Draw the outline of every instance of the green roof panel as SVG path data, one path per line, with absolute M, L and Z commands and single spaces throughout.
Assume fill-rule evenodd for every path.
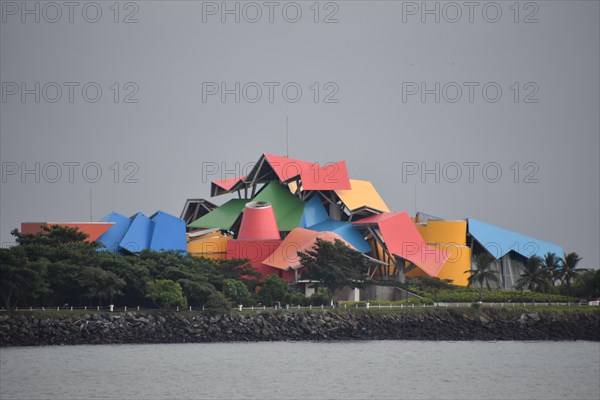
M 299 227 L 303 212 L 305 203 L 293 195 L 288 188 L 283 186 L 274 180 L 270 183 L 255 196 L 252 201 L 265 201 L 271 203 L 277 221 L 278 227 L 280 231 L 290 231 L 295 228 Z
M 194 221 L 187 226 L 190 228 L 216 228 L 229 230 L 242 212 L 245 205 L 248 201 L 247 199 L 232 199 L 200 218 Z

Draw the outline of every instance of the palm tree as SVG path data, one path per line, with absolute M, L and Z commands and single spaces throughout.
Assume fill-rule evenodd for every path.
M 576 266 L 581 259 L 577 253 L 574 252 L 570 253 L 565 253 L 561 263 L 560 277 L 562 282 L 566 285 L 567 289 L 567 296 L 570 296 L 571 283 L 577 276 L 579 271 L 576 268 Z
M 480 289 L 479 294 L 479 302 L 482 302 L 484 282 L 489 290 L 490 290 L 490 282 L 499 285 L 498 271 L 492 270 L 491 266 L 494 259 L 489 253 L 482 253 L 475 257 L 475 268 L 472 267 L 470 270 L 464 271 L 464 273 L 470 273 L 468 280 L 468 286 L 471 286 L 476 283 L 479 284 Z
M 542 267 L 543 261 L 541 257 L 534 255 L 528 259 L 524 267 L 524 271 L 516 283 L 516 287 L 522 290 L 525 287 L 532 292 L 532 302 L 534 302 L 536 290 L 542 290 L 549 285 L 552 278 L 548 270 Z
M 548 272 L 552 277 L 552 285 L 554 286 L 555 281 L 561 279 L 561 259 L 554 253 L 548 252 L 544 257 L 543 266 Z

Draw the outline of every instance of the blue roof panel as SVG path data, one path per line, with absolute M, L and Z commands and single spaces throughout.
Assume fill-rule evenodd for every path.
M 151 218 L 154 225 L 151 241 L 149 247 L 152 250 L 158 251 L 165 250 L 175 250 L 186 251 L 187 249 L 186 234 L 186 227 L 184 221 L 174 216 L 158 210 Z
M 468 232 L 497 259 L 501 258 L 511 250 L 528 258 L 534 255 L 543 257 L 548 253 L 553 253 L 560 257 L 564 256 L 562 247 L 552 243 L 543 241 L 493 225 L 477 220 L 468 218 Z
M 339 235 L 345 240 L 354 246 L 359 252 L 366 253 L 372 251 L 371 247 L 356 227 L 349 222 L 345 221 L 328 220 L 309 227 L 309 229 L 321 232 L 326 231 L 334 232 Z
M 148 217 L 141 212 L 139 212 L 131 218 L 132 220 L 131 224 L 127 232 L 122 239 L 120 243 L 120 247 L 125 250 L 132 252 L 139 252 L 149 248 L 153 230 L 153 223 Z
M 125 235 L 131 224 L 131 219 L 121 214 L 115 212 L 111 212 L 100 220 L 100 222 L 112 222 L 116 223 L 97 239 L 107 248 L 105 249 L 114 252 L 118 252 L 120 243 Z
M 300 227 L 304 228 L 308 228 L 313 225 L 315 225 L 328 220 L 329 216 L 318 195 L 313 195 L 306 203 L 304 209 L 301 220 Z

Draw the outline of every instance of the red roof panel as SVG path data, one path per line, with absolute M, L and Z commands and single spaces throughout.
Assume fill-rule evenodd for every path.
M 442 248 L 433 247 L 426 244 L 409 215 L 405 212 L 394 212 L 375 215 L 353 222 L 356 225 L 378 225 L 386 245 L 389 252 L 413 263 L 429 276 L 436 277 L 439 273 L 442 267 L 450 255 L 447 251 Z
M 339 161 L 339 162 L 327 164 L 321 167 L 316 164 L 312 164 L 309 169 L 304 171 L 302 175 L 302 186 L 303 190 L 350 190 L 351 186 L 345 161 Z
M 243 177 L 238 177 L 230 178 L 222 180 L 213 180 L 211 183 L 218 186 L 223 189 L 227 191 L 231 189 L 233 186 L 239 182 L 241 182 L 245 181 L 246 176 L 241 176 Z
M 292 179 L 299 177 L 302 181 L 302 190 L 347 190 L 351 189 L 347 168 L 345 161 L 341 161 L 320 166 L 319 164 L 277 155 L 268 154 L 264 154 L 266 159 L 282 182 L 286 182 Z

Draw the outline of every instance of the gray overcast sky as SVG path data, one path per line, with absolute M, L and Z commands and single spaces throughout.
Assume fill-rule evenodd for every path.
M 285 153 L 285 116 L 290 118 L 290 156 L 324 163 L 345 158 L 352 178 L 371 179 L 391 209 L 414 212 L 416 195 L 418 210 L 446 218 L 476 218 L 561 245 L 583 256 L 582 266 L 599 267 L 599 213 L 600 7 L 597 1 L 496 2 L 426 2 L 383 1 L 291 2 L 227 2 L 227 14 L 222 2 L 162 1 L 98 2 L 2 2 L 2 20 L 0 25 L 1 135 L 1 242 L 13 242 L 9 232 L 23 221 L 89 221 L 89 191 L 92 187 L 94 221 L 113 210 L 128 215 L 138 211 L 150 214 L 159 209 L 178 215 L 187 197 L 209 197 L 209 181 L 220 175 L 203 176 L 214 168 L 240 171 L 264 152 Z M 439 183 L 434 173 L 420 175 L 422 168 L 433 170 L 439 162 Z M 221 82 L 228 90 L 222 99 Z

